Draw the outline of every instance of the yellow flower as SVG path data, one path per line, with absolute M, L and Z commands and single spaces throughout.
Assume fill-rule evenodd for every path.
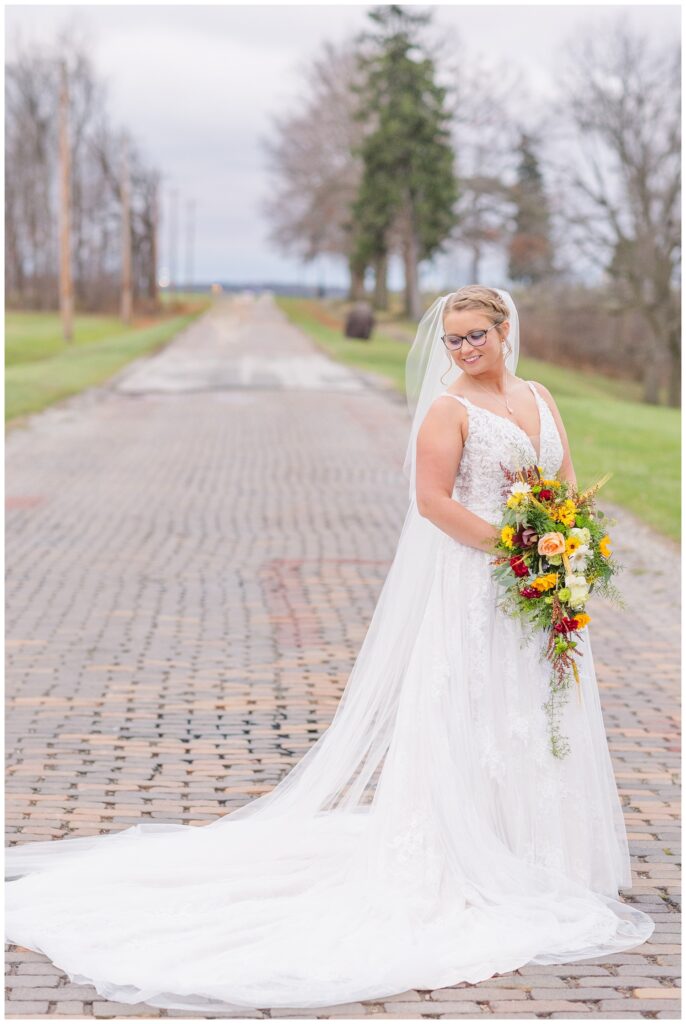
M 581 544 L 581 540 L 578 536 L 571 535 L 566 538 L 566 553 L 569 554 L 574 552 L 578 549 Z
M 515 508 L 522 503 L 526 495 L 522 492 L 517 492 L 512 494 L 507 498 L 506 505 L 510 508 Z
M 586 613 L 577 613 L 574 617 L 577 621 L 579 630 L 583 628 L 591 621 L 591 617 Z
M 577 508 L 574 502 L 570 499 L 566 499 L 560 506 L 551 513 L 552 518 L 570 527 L 574 526 Z
M 605 558 L 609 558 L 611 554 L 610 545 L 611 541 L 609 535 L 605 535 L 601 539 L 599 543 L 599 548 L 601 555 Z
M 512 541 L 515 532 L 512 526 L 506 524 L 501 531 L 501 540 L 509 549 L 514 547 Z
M 551 488 L 559 488 L 561 485 L 560 481 L 553 479 L 541 479 L 540 484 L 546 487 Z
M 558 573 L 549 573 L 535 579 L 530 585 L 531 586 L 540 592 L 544 592 L 551 589 L 556 585 L 558 578 Z

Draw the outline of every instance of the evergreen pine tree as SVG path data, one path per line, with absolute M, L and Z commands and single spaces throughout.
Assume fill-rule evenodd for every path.
M 361 42 L 366 45 L 359 58 L 363 75 L 358 116 L 369 126 L 359 150 L 363 164 L 362 181 L 352 209 L 358 259 L 383 267 L 393 242 L 399 246 L 405 269 L 405 313 L 416 320 L 422 313 L 418 273 L 419 263 L 436 255 L 443 247 L 455 223 L 454 207 L 458 196 L 449 126 L 449 115 L 445 108 L 446 90 L 436 82 L 436 65 L 419 41 L 420 30 L 430 20 L 430 13 L 416 13 L 395 5 L 376 7 L 369 13 L 376 29 L 362 37 Z
M 508 270 L 510 279 L 529 286 L 550 277 L 554 272 L 550 222 L 550 213 L 541 172 L 531 137 L 522 131 L 518 147 L 519 156 L 517 181 L 511 192 L 516 207 L 514 232 L 509 244 L 509 261 Z

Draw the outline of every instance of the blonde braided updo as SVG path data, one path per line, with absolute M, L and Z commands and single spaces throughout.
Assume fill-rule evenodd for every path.
M 467 310 L 476 310 L 488 317 L 495 326 L 502 341 L 502 334 L 498 327 L 504 320 L 509 320 L 510 314 L 508 306 L 504 298 L 494 289 L 480 285 L 465 285 L 449 295 L 446 301 L 443 313 L 444 319 L 451 312 L 457 312 Z M 505 340 L 508 354 L 512 351 L 509 340 Z

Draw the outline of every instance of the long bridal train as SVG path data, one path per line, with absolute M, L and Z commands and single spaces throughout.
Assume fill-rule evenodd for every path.
M 565 763 L 548 756 L 542 701 L 547 677 L 537 649 L 521 644 L 515 623 L 496 612 L 486 554 L 444 540 L 428 593 L 419 596 L 402 577 L 402 561 L 392 567 L 380 601 L 398 603 L 398 617 L 384 618 L 388 643 L 371 643 L 373 658 L 358 660 L 355 671 L 397 673 L 408 656 L 397 705 L 360 706 L 353 684 L 330 729 L 273 793 L 203 827 L 143 823 L 115 834 L 14 846 L 7 852 L 8 873 L 25 876 L 7 885 L 7 938 L 42 952 L 77 982 L 91 982 L 105 998 L 182 1009 L 321 1006 L 481 980 L 526 964 L 563 963 L 620 951 L 644 942 L 655 928 L 649 916 L 615 898 L 617 886 L 632 884 L 624 828 L 605 739 L 589 640 L 581 660 L 583 701 L 570 702 L 565 720 L 573 751 Z M 425 545 L 431 525 L 414 517 L 402 543 Z M 401 624 L 423 607 L 410 636 Z M 373 733 L 361 733 L 371 716 L 376 724 Z
M 456 542 L 419 515 L 412 497 L 393 562 L 332 725 L 272 792 L 205 826 L 142 823 L 115 834 L 16 845 L 7 850 L 6 939 L 44 953 L 76 982 L 91 982 L 105 998 L 176 1009 L 309 1008 L 477 981 L 529 964 L 559 964 L 615 953 L 643 943 L 655 930 L 651 917 L 618 899 L 618 888 L 632 886 L 627 839 L 603 724 L 589 630 L 581 634 L 580 692 L 571 694 L 560 724 L 572 750 L 562 761 L 551 755 L 545 711 L 549 674 L 542 637 L 527 643 L 520 623 L 500 612 L 488 553 Z M 562 444 L 550 410 L 531 384 L 541 413 L 540 452 L 515 424 L 468 402 L 469 428 L 453 496 L 492 524 L 499 522 L 501 461 L 512 468 L 535 457 L 548 477 L 558 472 Z M 437 302 L 422 323 L 434 332 L 443 308 Z

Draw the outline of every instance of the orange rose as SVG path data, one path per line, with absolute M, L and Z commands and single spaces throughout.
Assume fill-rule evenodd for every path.
M 559 532 L 550 532 L 545 534 L 539 539 L 537 549 L 539 554 L 546 556 L 555 555 L 565 552 L 566 543 L 563 535 Z

